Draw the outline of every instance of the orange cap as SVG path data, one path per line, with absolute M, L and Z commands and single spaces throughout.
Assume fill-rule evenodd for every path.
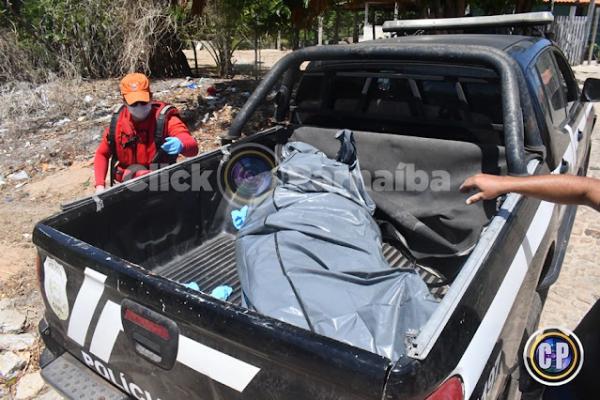
M 146 102 L 150 102 L 150 83 L 147 77 L 141 73 L 132 73 L 125 76 L 120 83 L 120 90 L 126 101 L 129 105 L 139 101 Z

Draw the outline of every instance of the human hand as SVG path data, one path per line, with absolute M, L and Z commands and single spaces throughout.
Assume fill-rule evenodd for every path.
M 484 174 L 477 174 L 466 179 L 464 183 L 460 187 L 460 192 L 467 193 L 474 190 L 479 192 L 469 197 L 465 202 L 469 205 L 475 203 L 481 200 L 489 200 L 497 198 L 499 196 L 508 192 L 508 184 L 507 180 L 509 177 Z
M 166 141 L 161 145 L 161 149 L 165 151 L 167 154 L 172 155 L 176 155 L 180 153 L 183 149 L 183 145 L 180 139 L 179 139 L 175 137 L 168 137 L 164 140 Z
M 105 190 L 105 186 L 103 185 L 97 185 L 95 188 L 95 193 L 97 194 L 103 192 Z

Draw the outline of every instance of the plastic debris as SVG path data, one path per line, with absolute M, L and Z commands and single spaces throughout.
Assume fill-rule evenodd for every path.
M 235 228 L 239 230 L 244 224 L 248 213 L 248 205 L 244 206 L 240 209 L 235 209 L 231 211 L 232 222 Z
M 57 121 L 52 125 L 59 127 L 57 126 L 62 126 L 71 121 L 69 118 L 64 118 L 62 119 Z
M 214 86 L 210 86 L 206 88 L 206 92 L 207 96 L 214 97 L 216 96 L 217 92 L 216 88 Z
M 186 88 L 191 89 L 197 89 L 198 87 L 198 85 L 194 82 L 188 84 L 187 83 Z
M 93 101 L 93 97 L 90 95 L 86 95 L 84 98 L 84 102 L 87 103 L 91 103 Z
M 230 286 L 225 285 L 221 285 L 217 287 L 211 292 L 211 296 L 220 300 L 225 301 L 226 301 L 231 294 L 232 294 L 233 290 Z
M 20 181 L 24 180 L 29 179 L 29 176 L 26 171 L 21 170 L 21 171 L 16 172 L 9 175 L 8 174 L 8 179 L 11 181 Z
M 190 282 L 184 285 L 185 287 L 196 291 L 200 291 L 199 285 L 195 282 Z
M 210 116 L 210 114 L 209 113 L 205 113 L 205 114 L 201 122 L 204 124 L 209 120 Z

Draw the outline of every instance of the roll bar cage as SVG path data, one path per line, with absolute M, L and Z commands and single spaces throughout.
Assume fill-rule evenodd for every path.
M 535 120 L 530 99 L 525 97 L 521 102 L 519 87 L 524 87 L 524 78 L 515 61 L 502 51 L 489 47 L 472 45 L 458 46 L 454 45 L 402 43 L 386 44 L 365 43 L 363 44 L 309 47 L 295 51 L 285 56 L 276 63 L 266 75 L 236 116 L 223 139 L 229 141 L 239 139 L 244 126 L 259 106 L 273 91 L 276 84 L 281 80 L 281 85 L 277 91 L 278 103 L 276 113 L 276 120 L 281 119 L 288 107 L 293 85 L 302 63 L 307 61 L 346 60 L 379 60 L 424 61 L 462 63 L 486 66 L 496 71 L 500 79 L 504 128 L 504 140 L 506 151 L 508 173 L 512 175 L 522 175 L 526 173 L 526 164 L 524 144 L 523 111 L 528 124 Z

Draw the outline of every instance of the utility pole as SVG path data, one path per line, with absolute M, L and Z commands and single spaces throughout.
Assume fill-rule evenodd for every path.
M 598 22 L 600 16 L 600 12 L 597 10 L 595 10 L 594 17 L 594 22 L 593 24 L 591 37 L 589 49 L 588 54 L 588 65 L 590 65 L 593 54 L 593 50 L 595 45 L 596 36 L 597 32 Z
M 584 45 L 589 42 L 589 45 L 590 51 L 593 47 L 593 45 L 595 41 L 595 38 L 591 37 L 591 33 L 595 8 L 595 0 L 590 0 L 588 7 L 587 13 L 586 26 L 586 40 L 584 41 Z M 580 61 L 583 62 L 583 60 Z
M 277 50 L 281 50 L 281 30 L 278 30 L 277 34 L 276 43 L 276 48 Z
M 367 40 L 367 34 L 366 34 L 369 24 L 369 3 L 367 2 L 365 2 L 365 15 L 363 33 L 363 39 L 366 40 Z M 374 39 L 374 35 L 373 38 L 371 39 Z
M 321 15 L 319 16 L 318 17 L 318 45 L 322 45 L 323 43 L 323 16 Z

